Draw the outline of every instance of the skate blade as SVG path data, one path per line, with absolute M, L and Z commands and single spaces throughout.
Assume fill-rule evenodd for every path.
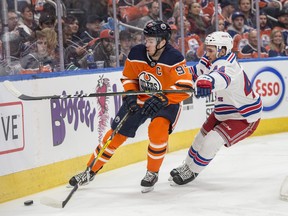
M 141 192 L 144 193 L 148 193 L 154 190 L 154 186 L 150 187 L 142 187 Z
M 180 185 L 176 183 L 172 180 L 171 182 L 170 180 L 170 186 L 175 187 L 180 187 L 184 185 Z

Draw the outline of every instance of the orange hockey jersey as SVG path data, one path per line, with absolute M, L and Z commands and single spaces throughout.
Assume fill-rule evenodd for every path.
M 123 71 L 123 75 L 121 80 L 125 91 L 131 91 L 129 90 L 140 91 L 159 90 L 192 89 L 192 75 L 186 67 L 186 62 L 184 58 L 180 52 L 168 44 L 157 62 L 151 60 L 147 54 L 145 45 L 139 44 L 131 49 L 125 64 Z M 175 104 L 179 103 L 189 97 L 192 93 L 168 93 L 170 94 L 165 94 L 169 100 L 169 104 Z M 145 100 L 150 97 L 148 95 L 139 95 L 137 101 L 139 105 L 144 104 Z

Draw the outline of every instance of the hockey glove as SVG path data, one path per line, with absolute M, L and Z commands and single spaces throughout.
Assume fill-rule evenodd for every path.
M 130 95 L 123 97 L 123 104 L 126 108 L 128 112 L 129 111 L 132 113 L 138 111 L 140 107 L 139 106 L 137 103 L 137 95 Z
M 150 117 L 154 117 L 161 109 L 168 105 L 168 98 L 163 94 L 159 93 L 152 96 L 152 97 L 146 100 L 143 107 L 142 114 L 144 114 Z
M 208 75 L 203 75 L 199 76 L 195 83 L 196 87 L 196 96 L 197 98 L 201 97 L 205 97 L 210 95 L 212 91 L 213 88 L 214 90 L 214 83 L 215 81 L 213 77 Z

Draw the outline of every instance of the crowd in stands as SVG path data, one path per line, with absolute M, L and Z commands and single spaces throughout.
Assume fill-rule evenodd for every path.
M 288 56 L 288 0 L 259 0 L 259 17 L 261 49 L 258 53 L 258 38 L 255 1 L 251 0 L 219 0 L 216 15 L 214 1 L 208 0 L 183 0 L 183 5 L 180 5 L 178 0 L 133 0 L 118 0 L 116 10 L 119 23 L 119 42 L 115 43 L 115 30 L 112 0 L 61 0 L 67 9 L 81 10 L 83 14 L 79 16 L 68 13 L 61 18 L 64 53 L 60 53 L 58 40 L 59 36 L 56 14 L 57 10 L 47 1 L 43 0 L 23 1 L 18 1 L 17 8 L 12 3 L 8 4 L 7 17 L 7 23 L 8 31 L 4 31 L 4 22 L 0 17 L 0 75 L 26 74 L 56 71 L 60 71 L 60 56 L 63 54 L 65 70 L 71 70 L 97 68 L 97 64 L 87 64 L 87 58 L 92 59 L 96 62 L 104 62 L 103 68 L 116 67 L 116 55 L 119 59 L 119 66 L 124 66 L 125 61 L 132 46 L 143 42 L 142 29 L 148 21 L 161 19 L 169 24 L 172 30 L 170 43 L 184 54 L 187 61 L 197 61 L 204 53 L 204 40 L 207 35 L 215 30 L 226 31 L 233 37 L 234 43 L 233 50 L 239 58 L 258 58 L 260 53 L 260 58 Z M 183 27 L 184 37 L 181 37 L 181 27 Z M 115 44 L 119 44 L 117 50 Z

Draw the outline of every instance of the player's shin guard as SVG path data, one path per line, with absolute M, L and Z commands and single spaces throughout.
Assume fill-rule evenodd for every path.
M 148 160 L 147 166 L 147 170 L 153 172 L 158 172 L 160 168 L 166 154 L 167 149 L 168 137 L 168 131 L 170 122 L 166 119 L 162 117 L 156 117 L 150 124 L 148 129 L 148 133 L 150 142 L 148 148 L 148 156 L 147 160 Z
M 108 146 L 105 150 L 103 154 L 97 159 L 95 163 L 91 165 L 94 159 L 100 151 L 101 149 L 105 144 L 112 133 L 113 132 L 111 128 L 105 135 L 103 139 L 103 142 L 97 146 L 94 153 L 91 155 L 90 159 L 87 164 L 87 167 L 93 167 L 90 169 L 94 172 L 96 172 L 106 163 L 107 163 L 114 154 L 116 149 L 126 141 L 127 137 L 120 134 L 119 133 L 115 134 L 115 135 Z
M 201 132 L 200 130 L 195 137 L 194 141 L 193 142 L 188 151 L 188 155 L 186 159 L 186 164 L 187 163 L 191 163 L 192 162 L 194 157 L 196 153 L 197 152 L 201 149 L 202 143 L 203 145 L 204 136 Z M 178 167 L 173 169 L 170 171 L 170 175 L 172 178 L 169 178 L 169 182 L 175 176 L 179 174 L 179 173 L 182 169 L 183 163 L 182 165 Z M 184 164 L 185 162 L 185 161 L 183 162 Z

